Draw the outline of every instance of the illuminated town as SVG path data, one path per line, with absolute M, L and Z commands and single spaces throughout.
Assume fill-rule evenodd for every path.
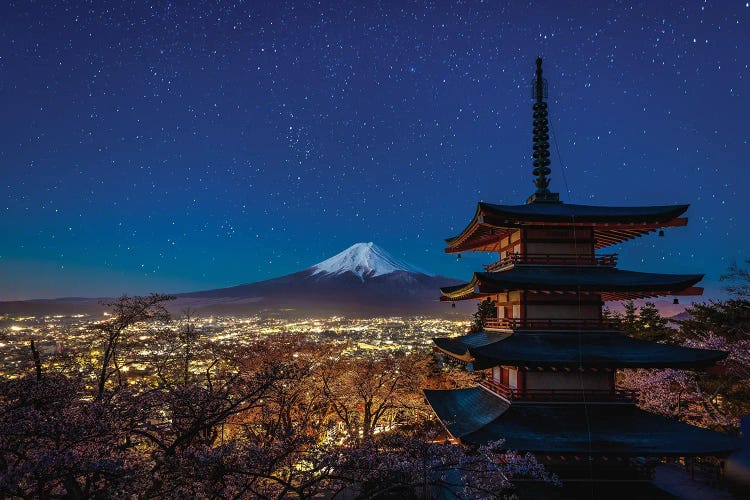
M 276 335 L 302 335 L 311 342 L 340 344 L 343 352 L 354 355 L 365 354 L 374 351 L 432 351 L 432 336 L 455 336 L 465 332 L 469 324 L 468 318 L 451 320 L 423 317 L 350 318 L 337 316 L 323 318 L 289 319 L 265 317 L 198 316 L 190 319 L 190 323 L 201 338 L 218 346 L 237 348 L 254 345 L 258 340 L 272 338 Z M 0 376 L 16 377 L 32 362 L 29 341 L 35 341 L 42 355 L 88 352 L 96 356 L 95 332 L 91 326 L 109 317 L 106 312 L 102 317 L 87 315 L 73 315 L 0 317 L 0 356 L 4 361 L 0 367 Z M 153 343 L 153 331 L 158 328 L 179 329 L 185 324 L 185 319 L 178 317 L 168 324 L 156 325 L 144 323 L 133 326 L 134 347 L 140 356 L 159 355 L 159 346 Z M 136 363 L 127 368 L 131 371 L 138 371 L 146 367 Z

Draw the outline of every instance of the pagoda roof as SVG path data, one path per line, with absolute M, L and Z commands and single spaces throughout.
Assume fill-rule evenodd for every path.
M 680 368 L 684 369 L 708 367 L 727 357 L 728 353 L 723 351 L 691 348 L 636 339 L 619 332 L 533 332 L 499 333 L 482 331 L 477 333 L 451 338 L 433 338 L 437 347 L 456 359 L 472 363 L 475 369 L 479 370 L 501 365 L 545 367 L 651 368 Z
M 450 434 L 465 444 L 480 445 L 503 438 L 505 449 L 538 453 L 593 455 L 671 456 L 694 456 L 701 455 L 724 456 L 738 449 L 740 445 L 737 438 L 697 427 L 643 411 L 634 405 L 611 403 L 515 403 L 511 404 L 480 387 L 466 389 L 448 390 L 424 390 L 427 400 Z
M 613 207 L 582 205 L 559 203 L 530 203 L 522 205 L 501 205 L 479 202 L 473 218 L 463 231 L 456 236 L 445 240 L 447 245 L 446 252 L 451 253 L 469 250 L 496 251 L 498 239 L 522 227 L 577 226 L 594 227 L 595 248 L 600 248 L 625 241 L 665 227 L 681 226 L 687 224 L 687 219 L 678 217 L 688 209 L 689 205 L 647 206 L 643 207 Z
M 700 294 L 700 289 L 689 289 L 703 278 L 703 274 L 666 274 L 629 271 L 612 268 L 597 268 L 589 266 L 530 266 L 517 266 L 499 272 L 476 272 L 469 283 L 440 288 L 443 295 L 442 300 L 464 300 L 519 290 L 546 292 L 601 292 L 603 300 L 623 300 L 663 295 Z

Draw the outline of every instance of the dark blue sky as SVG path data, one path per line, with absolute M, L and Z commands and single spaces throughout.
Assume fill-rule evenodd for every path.
M 553 142 L 551 187 L 567 202 L 617 205 L 691 203 L 689 226 L 619 246 L 622 268 L 669 272 L 705 272 L 710 293 L 719 289 L 718 277 L 732 261 L 748 257 L 748 114 L 750 110 L 750 8 L 745 1 L 701 2 L 407 2 L 237 2 L 229 3 L 11 2 L 0 7 L 0 298 L 185 291 L 261 280 L 307 267 L 358 241 L 374 241 L 398 257 L 437 273 L 466 278 L 487 259 L 468 255 L 459 262 L 443 253 L 443 239 L 460 231 L 473 214 L 476 202 L 522 203 L 532 191 L 530 82 L 536 56 L 542 55 L 549 87 Z

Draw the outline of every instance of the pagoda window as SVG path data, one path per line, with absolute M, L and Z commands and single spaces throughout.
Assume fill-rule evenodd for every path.
M 512 367 L 508 369 L 508 386 L 512 389 L 518 389 L 518 372 L 517 368 L 513 367 Z
M 503 371 L 501 367 L 500 366 L 496 366 L 492 368 L 493 380 L 494 382 L 502 384 L 503 382 L 502 371 Z
M 506 307 L 501 305 L 498 305 L 497 308 L 497 317 L 500 318 L 506 318 Z
M 519 304 L 516 304 L 512 305 L 512 318 L 516 319 L 520 319 L 521 317 L 521 305 Z

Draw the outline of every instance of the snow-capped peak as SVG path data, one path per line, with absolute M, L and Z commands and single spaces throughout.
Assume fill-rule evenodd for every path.
M 409 264 L 394 258 L 384 250 L 373 243 L 357 243 L 336 255 L 311 267 L 313 274 L 339 274 L 347 272 L 351 272 L 358 276 L 362 281 L 367 278 L 388 274 L 397 271 L 403 271 L 431 275 Z

